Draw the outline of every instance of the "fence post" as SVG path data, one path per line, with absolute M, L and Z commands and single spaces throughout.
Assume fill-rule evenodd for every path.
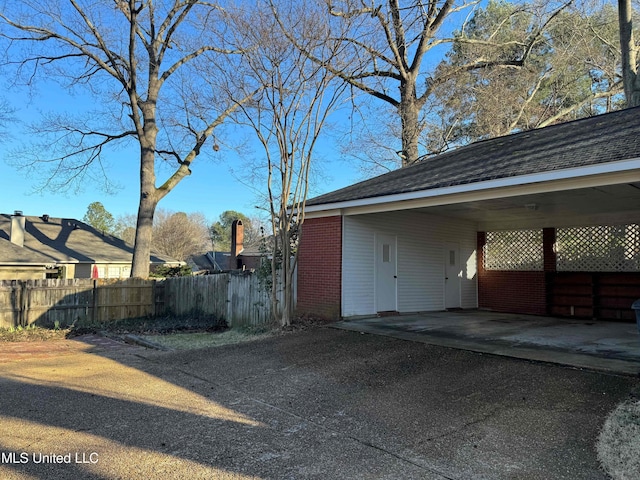
M 16 327 L 20 324 L 21 316 L 22 294 L 21 296 L 22 291 L 21 289 L 22 281 L 16 281 L 11 284 L 12 289 L 11 290 L 12 320 L 12 327 Z
M 20 284 L 20 306 L 18 324 L 22 326 L 27 326 L 26 322 L 27 322 L 28 318 L 27 307 L 28 304 L 27 299 L 27 282 L 23 280 Z
M 92 323 L 95 324 L 97 323 L 97 318 L 98 314 L 97 310 L 97 279 L 93 279 L 92 294 L 92 316 L 91 314 Z
M 155 319 L 158 315 L 157 311 L 156 284 L 157 282 L 154 278 L 152 285 L 151 298 L 153 310 L 152 315 Z
M 233 274 L 229 273 L 224 274 L 226 278 L 225 285 L 225 293 L 224 297 L 226 300 L 226 317 L 225 319 L 228 327 L 233 327 L 235 322 L 233 307 L 233 291 L 231 283 L 232 281 L 232 275 Z

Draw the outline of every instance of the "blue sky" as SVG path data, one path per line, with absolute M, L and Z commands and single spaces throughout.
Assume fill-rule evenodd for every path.
M 11 137 L 0 144 L 0 188 L 3 194 L 0 201 L 0 213 L 10 213 L 18 209 L 29 215 L 48 214 L 55 217 L 82 218 L 89 204 L 99 200 L 115 217 L 137 212 L 139 189 L 138 151 L 135 146 L 104 155 L 106 162 L 110 165 L 109 176 L 119 187 L 114 194 L 107 194 L 96 185 L 87 182 L 79 192 L 33 192 L 39 180 L 36 175 L 30 176 L 8 164 L 6 160 L 11 157 L 15 164 L 20 160 L 11 155 L 16 146 L 29 142 L 29 138 L 24 132 L 26 123 L 37 122 L 42 113 L 49 111 L 63 111 L 73 114 L 89 109 L 94 100 L 77 93 L 72 96 L 52 82 L 48 82 L 40 76 L 38 80 L 38 91 L 32 98 L 26 89 L 6 88 L 3 96 L 14 105 L 17 122 L 10 126 Z M 214 156 L 215 160 L 197 158 L 191 168 L 193 174 L 184 180 L 160 202 L 159 208 L 172 211 L 200 212 L 213 222 L 224 210 L 236 210 L 252 217 L 260 212 L 255 207 L 259 202 L 256 192 L 237 177 L 250 168 L 246 152 L 243 158 L 236 151 L 222 147 Z M 315 182 L 311 197 L 349 185 L 363 178 L 362 165 L 352 158 L 343 161 L 340 151 L 340 137 L 350 129 L 357 130 L 358 126 L 348 122 L 344 113 L 330 118 L 330 122 L 345 125 L 341 132 L 339 126 L 316 146 L 314 161 L 321 179 Z M 425 66 L 434 66 L 442 57 L 446 47 L 434 48 L 425 60 Z M 449 33 L 468 12 L 452 15 L 443 29 L 443 34 Z M 371 115 L 371 122 L 390 111 L 388 105 L 380 103 L 380 115 Z M 260 147 L 256 147 L 252 156 L 260 157 Z M 251 138 L 252 132 L 246 132 L 247 137 Z M 46 158 L 46 151 L 41 155 Z
M 130 158 L 137 161 L 138 153 L 135 146 L 106 156 L 110 175 L 119 188 L 112 194 L 106 193 L 95 185 L 86 184 L 80 192 L 33 192 L 39 179 L 9 165 L 7 160 L 13 157 L 15 147 L 29 140 L 25 130 L 26 124 L 31 121 L 37 121 L 42 112 L 67 108 L 71 105 L 87 102 L 76 96 L 72 97 L 55 85 L 48 84 L 41 87 L 34 97 L 30 98 L 27 91 L 15 88 L 5 91 L 6 98 L 15 109 L 16 122 L 9 126 L 10 137 L 0 144 L 0 213 L 10 213 L 19 209 L 26 215 L 37 215 L 48 214 L 54 217 L 82 219 L 90 203 L 99 201 L 115 216 L 137 213 L 138 200 L 138 168 L 127 167 L 123 160 Z M 237 152 L 223 148 L 213 158 L 198 158 L 192 165 L 192 175 L 184 180 L 160 202 L 159 208 L 172 211 L 200 212 L 213 222 L 224 210 L 237 210 L 249 216 L 259 215 L 259 211 L 254 207 L 259 203 L 256 192 L 237 178 L 247 167 L 247 163 Z M 313 195 L 320 194 L 351 184 L 361 179 L 361 172 L 341 159 L 336 139 L 327 139 L 316 148 L 319 156 L 317 165 L 322 175 L 322 181 L 315 184 Z M 259 157 L 260 151 L 256 149 L 253 156 Z

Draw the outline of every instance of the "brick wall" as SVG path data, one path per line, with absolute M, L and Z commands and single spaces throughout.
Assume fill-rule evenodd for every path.
M 478 303 L 480 308 L 503 312 L 543 315 L 547 313 L 546 308 L 546 292 L 545 271 L 518 271 L 484 270 L 483 248 L 487 235 L 483 232 L 479 232 L 477 245 L 478 259 Z
M 545 276 L 544 272 L 508 271 L 482 271 L 478 278 L 478 287 L 479 307 L 495 311 L 542 315 L 546 314 L 546 299 Z
M 299 313 L 317 315 L 332 319 L 340 318 L 341 302 L 342 233 L 342 217 L 338 216 L 310 219 L 304 222 L 300 239 L 298 259 L 297 288 L 297 308 Z

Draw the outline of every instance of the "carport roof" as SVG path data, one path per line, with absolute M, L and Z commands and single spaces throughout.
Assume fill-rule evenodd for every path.
M 589 167 L 627 160 L 637 160 L 640 155 L 640 107 L 636 107 L 547 127 L 477 142 L 434 157 L 425 158 L 419 163 L 310 199 L 306 203 L 310 210 L 320 211 L 325 208 L 339 208 L 343 202 L 348 202 L 485 182 L 584 167 Z

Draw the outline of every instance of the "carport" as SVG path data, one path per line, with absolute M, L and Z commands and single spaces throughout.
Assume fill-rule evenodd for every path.
M 640 336 L 634 323 L 624 322 L 599 322 L 591 320 L 563 319 L 552 317 L 513 314 L 475 310 L 462 310 L 453 312 L 431 312 L 390 317 L 373 317 L 353 319 L 332 324 L 335 328 L 385 336 L 428 344 L 483 353 L 552 363 L 583 368 L 635 375 L 640 374 Z
M 634 321 L 631 305 L 640 295 L 640 136 L 639 107 L 472 144 L 408 167 L 308 200 L 299 249 L 298 280 L 298 307 L 303 311 L 344 318 L 454 309 L 476 309 L 597 321 Z

